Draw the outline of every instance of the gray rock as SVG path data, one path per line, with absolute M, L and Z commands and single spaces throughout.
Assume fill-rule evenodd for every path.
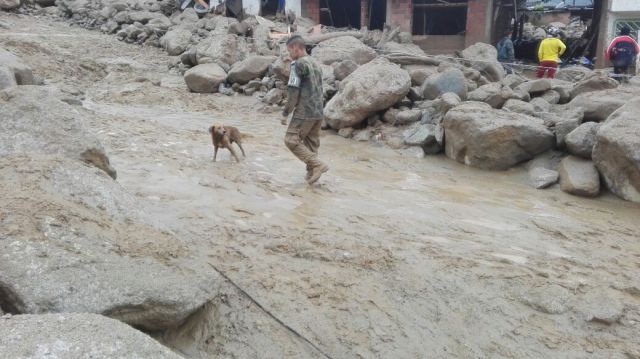
M 549 90 L 540 96 L 540 98 L 545 100 L 548 103 L 554 105 L 554 104 L 558 104 L 560 101 L 560 95 L 557 91 L 553 90 Z
M 5 10 L 12 10 L 17 8 L 20 7 L 21 3 L 21 1 L 19 0 L 0 0 L 0 9 Z
M 566 144 L 566 138 L 571 132 L 575 130 L 581 125 L 582 121 L 581 116 L 576 118 L 572 118 L 564 119 L 560 121 L 555 124 L 556 146 L 560 149 L 564 149 Z
M 596 143 L 596 135 L 600 127 L 600 123 L 588 122 L 581 125 L 567 135 L 565 141 L 567 149 L 571 154 L 587 159 L 591 159 L 593 148 Z
M 592 121 L 601 122 L 606 120 L 612 113 L 637 96 L 638 95 L 631 90 L 612 89 L 614 90 L 608 90 L 593 92 L 587 92 L 577 96 L 569 103 L 569 107 L 584 110 L 584 117 L 586 121 Z
M 445 117 L 443 122 L 445 134 L 445 152 L 448 157 L 470 166 L 492 170 L 505 170 L 523 161 L 530 159 L 554 146 L 554 138 L 552 133 L 547 129 L 542 120 L 524 115 L 493 109 L 487 104 L 475 102 L 466 102 L 450 110 Z
M 73 314 L 60 314 L 20 315 L 0 318 L 0 352 L 4 358 L 54 358 L 77 359 L 91 358 L 96 359 L 123 358 L 143 358 L 176 359 L 182 358 L 149 336 L 121 322 L 100 315 L 83 313 Z
M 410 124 L 416 122 L 420 120 L 422 116 L 422 111 L 418 109 L 414 109 L 412 110 L 407 110 L 401 111 L 395 115 L 395 120 L 394 125 L 405 125 Z
M 5 67 L 9 68 L 14 74 L 16 81 L 18 85 L 31 85 L 35 84 L 33 75 L 32 70 L 29 66 L 25 64 L 23 60 L 15 55 L 0 47 L 0 64 Z
M 575 195 L 589 197 L 593 197 L 598 195 L 600 191 L 600 181 L 598 172 L 593 162 L 580 158 L 572 156 L 568 156 L 560 162 L 559 168 L 560 180 L 560 186 L 563 191 Z
M 129 13 L 129 17 L 132 22 L 138 22 L 144 24 L 148 23 L 150 20 L 160 18 L 165 16 L 157 12 L 145 11 L 132 11 L 130 12 Z
M 614 194 L 629 201 L 640 202 L 640 122 L 637 117 L 640 112 L 640 99 L 636 98 L 613 113 L 597 132 L 596 144 L 593 150 L 593 158 L 596 165 L 602 175 L 607 186 Z
M 311 52 L 312 57 L 313 57 L 321 63 L 328 65 L 345 60 L 350 60 L 359 65 L 365 64 L 377 57 L 376 52 L 368 46 L 364 45 L 361 41 L 354 37 L 350 36 L 344 36 L 324 41 L 315 46 Z
M 527 102 L 515 99 L 510 99 L 505 102 L 502 108 L 503 109 L 511 112 L 523 114 L 533 116 L 535 113 L 535 109 L 533 105 Z
M 176 15 L 171 17 L 171 21 L 176 25 L 179 25 L 185 23 L 190 24 L 194 24 L 198 22 L 199 20 L 198 14 L 196 12 L 194 8 L 187 8 L 183 11 L 178 13 L 173 14 Z
M 508 74 L 502 79 L 501 83 L 514 89 L 526 81 L 527 79 L 519 75 L 513 74 Z
M 568 103 L 572 99 L 571 95 L 571 91 L 573 87 L 572 83 L 555 79 L 551 80 L 551 89 L 559 94 L 559 99 L 558 103 L 563 104 Z
M 416 102 L 424 100 L 421 88 L 422 87 L 411 87 L 407 96 L 410 101 L 412 102 Z
M 544 99 L 540 97 L 537 97 L 532 99 L 529 103 L 534 107 L 534 111 L 537 113 L 538 112 L 549 112 L 551 108 L 551 104 Z
M 2 65 L 0 65 L 0 90 L 4 90 L 4 89 L 12 87 L 17 86 L 17 84 L 14 73 L 11 69 L 6 66 Z
M 442 143 L 438 139 L 438 126 L 431 124 L 418 124 L 418 125 L 408 130 L 404 139 L 404 143 L 409 146 L 418 146 L 422 147 L 425 154 L 436 154 L 442 152 Z
M 593 73 L 593 71 L 583 66 L 569 66 L 567 67 L 560 68 L 554 77 L 555 79 L 560 80 L 566 81 L 574 83 L 582 80 Z
M 247 50 L 240 45 L 241 38 L 231 34 L 229 34 L 212 36 L 201 41 L 196 47 L 196 59 L 198 64 L 211 63 L 223 63 L 228 65 L 232 65 L 239 61 L 243 60 L 246 56 Z
M 369 129 L 362 129 L 364 130 L 360 130 L 354 131 L 353 135 L 353 139 L 360 142 L 366 142 L 370 140 L 372 136 L 371 130 Z
M 438 108 L 441 114 L 444 115 L 451 109 L 457 106 L 461 103 L 461 101 L 460 97 L 456 94 L 451 92 L 447 92 L 447 93 L 442 94 L 440 98 L 440 102 Z
M 569 307 L 569 302 L 571 298 L 571 294 L 567 289 L 555 284 L 551 284 L 538 287 L 529 288 L 525 293 L 520 294 L 520 300 L 525 304 L 540 312 L 548 314 L 561 314 L 567 312 Z
M 179 324 L 212 297 L 220 280 L 212 270 L 198 271 L 177 264 L 190 253 L 180 241 L 170 235 L 146 214 L 138 199 L 128 193 L 117 183 L 100 171 L 77 160 L 31 153 L 3 156 L 0 162 L 0 177 L 2 181 L 0 200 L 0 208 L 29 208 L 30 216 L 7 216 L 0 228 L 0 237 L 12 245 L 4 248 L 0 265 L 0 286 L 4 292 L 3 307 L 13 313 L 82 312 L 102 314 L 148 330 L 163 330 Z
M 410 78 L 407 72 L 396 65 L 383 58 L 379 58 L 360 67 L 340 83 L 338 91 L 325 107 L 324 112 L 326 122 L 335 129 L 346 127 L 352 127 L 360 123 L 372 114 L 390 107 L 406 96 L 410 88 Z
M 541 94 L 550 90 L 552 85 L 548 79 L 538 79 L 536 80 L 528 81 L 524 82 L 515 88 L 516 91 L 529 93 L 531 95 L 536 95 Z
M 587 293 L 581 300 L 576 308 L 578 312 L 582 314 L 585 321 L 592 322 L 597 322 L 609 325 L 617 323 L 623 318 L 625 309 L 624 304 L 618 295 L 618 294 L 611 290 L 604 291 L 598 290 L 594 290 Z
M 275 88 L 272 89 L 268 91 L 263 100 L 266 103 L 274 105 L 274 104 L 278 104 L 282 102 L 285 96 L 285 94 L 283 90 Z
M 574 85 L 573 89 L 571 91 L 571 97 L 574 98 L 582 93 L 612 89 L 618 88 L 619 83 L 615 80 L 603 74 L 594 73 L 591 75 L 586 77 L 582 80 Z
M 263 77 L 268 70 L 270 65 L 276 60 L 276 56 L 251 56 L 237 63 L 232 66 L 227 78 L 229 82 L 245 84 L 254 79 Z
M 64 95 L 54 88 L 42 86 L 19 86 L 6 90 L 0 94 L 0 150 L 0 156 L 4 156 L 14 153 L 41 153 L 48 154 L 55 153 L 59 155 L 89 163 L 99 168 L 115 179 L 117 173 L 112 167 L 101 143 L 88 131 L 83 126 L 83 116 L 90 115 L 81 113 L 60 100 Z
M 347 77 L 352 73 L 358 68 L 358 64 L 348 58 L 347 60 L 340 61 L 338 62 L 334 62 L 332 65 L 334 72 L 334 76 L 336 80 L 341 81 Z
M 539 189 L 543 189 L 548 187 L 558 182 L 559 177 L 559 173 L 557 171 L 549 169 L 542 167 L 531 167 L 528 172 L 530 182 L 534 188 Z
M 513 90 L 510 87 L 498 82 L 494 82 L 482 86 L 475 90 L 468 93 L 467 99 L 471 101 L 477 101 L 484 102 L 495 108 L 501 108 L 507 100 L 516 98 L 517 97 Z
M 192 35 L 191 31 L 180 28 L 169 30 L 160 40 L 160 45 L 166 50 L 169 55 L 174 56 L 182 54 L 186 50 L 190 44 L 191 39 Z
M 466 80 L 463 73 L 458 69 L 452 68 L 440 74 L 434 75 L 428 78 L 423 85 L 422 90 L 425 99 L 431 100 L 435 99 L 445 93 L 450 92 L 454 93 L 462 99 L 466 99 L 468 89 Z
M 477 43 L 472 45 L 461 51 L 462 58 L 470 61 L 473 68 L 479 71 L 487 79 L 492 82 L 501 81 L 505 74 L 503 67 L 497 60 L 497 49 L 491 45 L 483 43 Z
M 201 93 L 210 93 L 217 92 L 220 84 L 226 81 L 227 74 L 218 64 L 212 63 L 195 66 L 185 73 L 184 78 L 185 82 L 191 91 Z
M 338 131 L 338 135 L 345 138 L 351 138 L 354 132 L 354 129 L 351 127 L 344 127 L 346 128 L 342 128 Z
M 433 75 L 438 74 L 438 67 L 436 66 L 411 65 L 409 65 L 402 67 L 408 71 L 412 82 L 412 86 L 422 86 L 427 79 Z
M 165 31 L 169 29 L 172 25 L 172 23 L 170 19 L 163 15 L 159 14 L 158 15 L 158 16 L 149 20 L 147 24 L 147 26 L 151 29 L 155 31 Z

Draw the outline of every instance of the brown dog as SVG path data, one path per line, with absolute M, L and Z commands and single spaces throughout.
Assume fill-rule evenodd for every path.
M 240 163 L 240 160 L 231 145 L 235 142 L 238 146 L 242 152 L 243 157 L 246 157 L 244 150 L 241 144 L 241 136 L 240 132 L 237 128 L 230 126 L 226 126 L 218 124 L 215 124 L 209 128 L 209 132 L 211 135 L 214 148 L 214 155 L 213 160 L 215 163 L 217 155 L 218 148 L 227 148 L 231 153 L 234 158 Z

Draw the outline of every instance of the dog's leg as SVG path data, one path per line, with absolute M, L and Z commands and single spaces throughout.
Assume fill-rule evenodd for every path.
M 243 157 L 247 157 L 246 156 L 245 152 L 240 142 L 239 141 L 237 142 L 236 143 L 240 149 L 242 153 Z
M 230 144 L 228 147 L 227 147 L 230 152 L 234 158 L 235 158 L 237 162 L 240 162 L 240 160 L 236 153 Z
M 218 147 L 216 146 L 214 146 L 214 153 L 213 162 L 216 162 L 216 159 L 218 151 Z

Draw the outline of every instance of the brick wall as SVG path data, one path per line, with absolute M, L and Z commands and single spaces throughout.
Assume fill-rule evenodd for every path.
M 386 0 L 391 3 L 388 7 L 387 16 L 387 23 L 393 28 L 399 25 L 402 31 L 411 32 L 412 30 L 412 13 L 413 11 L 412 0 Z
M 321 22 L 320 21 L 319 0 L 301 0 L 302 16 L 310 19 L 317 23 Z
M 468 0 L 466 34 L 465 45 L 469 46 L 477 42 L 491 43 L 491 32 L 492 4 L 491 0 Z

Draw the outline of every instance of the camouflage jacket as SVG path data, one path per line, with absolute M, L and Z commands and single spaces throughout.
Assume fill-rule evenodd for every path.
M 287 112 L 293 111 L 293 118 L 305 120 L 321 120 L 323 117 L 323 99 L 322 76 L 322 68 L 309 56 L 305 56 L 298 59 L 295 63 L 294 69 L 299 79 L 298 84 L 294 81 L 289 81 L 287 103 L 285 108 Z

